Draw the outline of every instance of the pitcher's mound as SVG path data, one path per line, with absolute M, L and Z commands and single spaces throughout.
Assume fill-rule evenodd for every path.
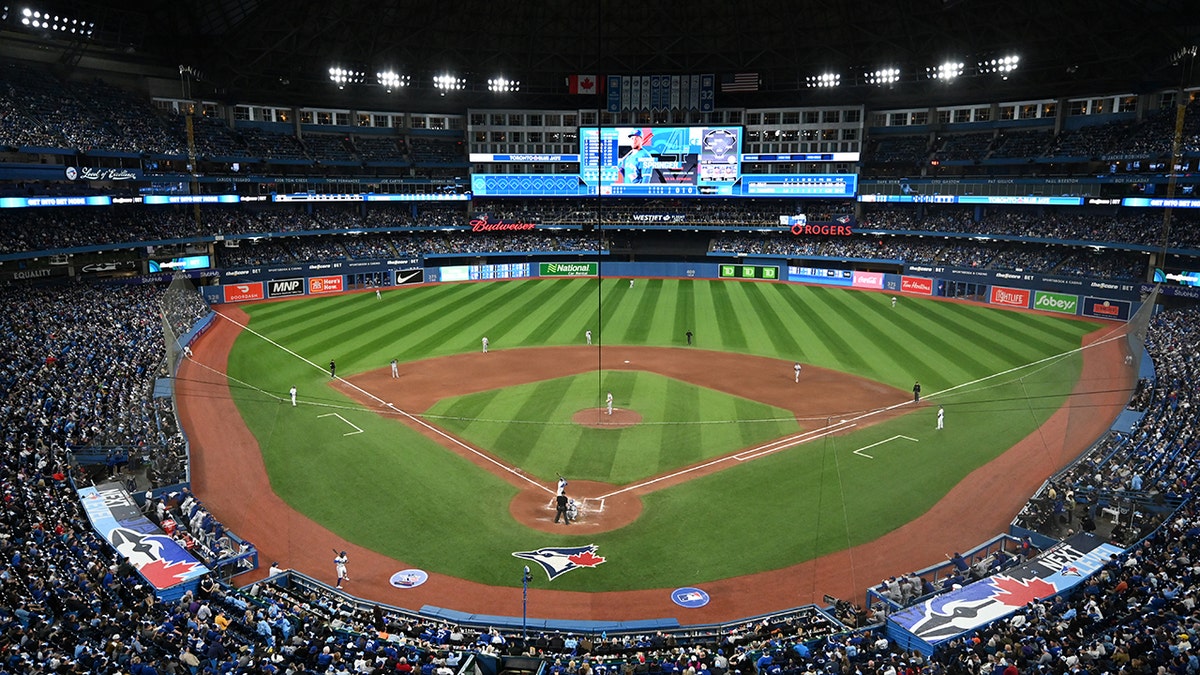
M 581 410 L 575 413 L 572 418 L 573 423 L 592 428 L 622 428 L 631 426 L 641 423 L 643 418 L 640 414 L 632 410 L 614 408 L 611 415 L 607 414 L 607 408 L 592 408 Z

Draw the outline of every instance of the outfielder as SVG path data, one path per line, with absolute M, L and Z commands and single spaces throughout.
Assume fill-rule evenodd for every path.
M 944 407 L 940 406 L 937 413 L 937 423 L 936 430 L 943 430 L 944 420 Z
M 292 386 L 289 391 L 291 400 L 291 403 L 293 407 L 297 406 L 297 388 L 294 386 Z
M 613 396 L 611 392 L 608 392 L 607 394 L 606 401 L 607 413 L 610 417 L 613 413 Z

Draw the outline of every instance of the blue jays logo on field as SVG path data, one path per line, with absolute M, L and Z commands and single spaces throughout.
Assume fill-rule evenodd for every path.
M 543 548 L 532 551 L 514 552 L 512 556 L 534 562 L 541 566 L 546 572 L 551 580 L 566 572 L 576 569 L 596 566 L 606 561 L 606 558 L 594 555 L 598 547 L 593 543 L 585 546 L 575 547 L 553 547 Z

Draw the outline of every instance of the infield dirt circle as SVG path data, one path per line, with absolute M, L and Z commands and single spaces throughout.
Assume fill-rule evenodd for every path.
M 927 513 L 874 541 L 786 568 L 703 584 L 712 601 L 702 608 L 682 609 L 671 601 L 671 588 L 599 593 L 529 589 L 530 615 L 544 618 L 607 621 L 675 617 L 685 624 L 723 622 L 818 602 L 827 594 L 854 601 L 881 579 L 941 562 L 946 552 L 967 548 L 1002 532 L 1042 481 L 1101 436 L 1125 405 L 1136 374 L 1121 366 L 1123 354 L 1117 340 L 1084 350 L 1084 376 L 1066 405 L 1018 445 L 966 477 Z M 181 363 L 176 382 L 179 416 L 191 443 L 191 476 L 193 490 L 215 517 L 259 549 L 260 569 L 238 578 L 239 583 L 261 578 L 271 561 L 332 583 L 331 546 L 348 549 L 355 578 L 346 591 L 367 599 L 413 609 L 428 605 L 476 613 L 512 616 L 522 605 L 521 586 L 494 587 L 429 571 L 429 581 L 416 588 L 400 590 L 387 583 L 391 575 L 409 565 L 350 543 L 293 509 L 272 492 L 257 441 L 242 422 L 224 374 L 232 344 L 249 317 L 239 309 L 225 305 L 209 330 L 193 346 L 194 357 Z M 386 367 L 334 385 L 353 396 L 355 387 L 382 396 L 403 410 L 423 411 L 442 398 L 603 369 L 645 370 L 790 410 L 800 419 L 835 419 L 843 412 L 880 408 L 907 400 L 911 393 L 807 364 L 798 385 L 790 361 L 686 348 L 578 347 L 502 350 L 458 355 L 405 364 L 401 379 L 392 379 Z M 535 530 L 554 530 L 553 488 L 498 469 L 494 459 L 459 449 L 415 418 L 405 423 L 522 489 L 509 507 L 513 517 Z M 614 529 L 635 520 L 643 509 L 640 495 L 720 469 L 715 465 L 653 478 L 646 486 L 609 497 L 599 520 L 585 517 L 568 527 Z M 571 480 L 571 491 L 579 498 L 612 493 L 615 486 Z M 1078 406 L 1088 414 L 1076 416 L 1066 433 L 1070 406 Z M 464 372 L 476 373 L 468 381 L 446 375 Z M 1098 341 L 1101 330 L 1086 337 L 1085 345 Z M 905 404 L 895 415 L 913 409 Z

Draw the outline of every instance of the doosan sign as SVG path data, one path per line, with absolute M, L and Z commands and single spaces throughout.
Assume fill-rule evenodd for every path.
M 1078 302 L 1078 296 L 1069 294 L 1056 293 L 1044 291 L 1037 291 L 1034 300 L 1034 309 L 1069 314 L 1073 315 L 1077 314 Z
M 595 276 L 598 272 L 598 264 L 594 262 L 574 263 L 547 263 L 543 262 L 539 264 L 539 274 L 544 277 L 565 276 Z
M 997 286 L 993 286 L 991 291 L 990 302 L 993 304 L 1024 308 L 1029 306 L 1030 290 L 1019 289 Z

